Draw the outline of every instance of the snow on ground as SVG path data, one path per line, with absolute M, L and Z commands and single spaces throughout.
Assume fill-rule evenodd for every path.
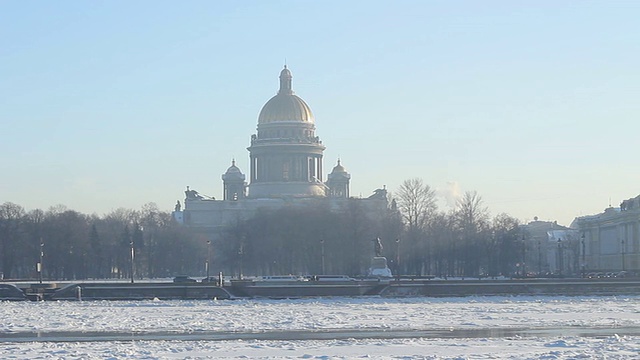
M 208 341 L 186 342 L 177 341 L 141 342 L 36 343 L 26 344 L 3 344 L 2 358 L 28 359 L 288 359 L 488 359 L 637 359 L 640 352 L 639 339 L 631 339 L 610 337 L 605 339 L 579 338 L 548 339 L 544 338 L 512 339 L 426 339 L 297 341 L 234 341 L 214 342 Z
M 180 334 L 211 332 L 262 333 L 274 331 L 329 331 L 333 330 L 402 331 L 439 330 L 517 328 L 594 328 L 619 329 L 640 327 L 640 296 L 606 297 L 518 297 L 413 298 L 321 298 L 290 300 L 158 301 L 18 302 L 0 302 L 0 357 L 20 359 L 171 359 L 194 358 L 350 358 L 497 359 L 640 359 L 640 336 L 612 334 L 584 337 L 569 333 L 556 336 L 527 336 L 464 338 L 393 338 L 383 339 L 361 338 L 317 340 L 160 340 L 100 341 L 78 342 L 71 338 L 61 342 L 11 342 L 8 336 L 12 334 L 40 332 L 72 332 L 76 331 L 138 333 L 147 332 L 173 332 Z
M 377 297 L 351 298 L 320 298 L 288 300 L 136 301 L 118 301 L 4 302 L 0 308 L 0 333 L 32 331 L 243 331 L 331 329 L 444 329 L 451 328 L 534 327 L 572 326 L 578 327 L 599 326 L 609 327 L 640 326 L 640 297 L 538 297 L 383 298 Z

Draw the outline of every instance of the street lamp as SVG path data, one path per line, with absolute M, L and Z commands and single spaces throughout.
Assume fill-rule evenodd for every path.
M 560 238 L 559 237 L 557 241 L 558 247 L 558 255 L 557 253 L 558 259 L 558 265 L 559 273 L 560 277 L 562 277 L 563 267 L 563 261 L 562 246 L 562 242 Z
M 396 244 L 396 270 L 398 277 L 400 274 L 400 239 L 398 238 L 395 240 Z
M 239 257 L 239 278 L 242 279 L 243 275 L 243 254 L 244 256 L 243 247 L 243 243 L 241 243 L 239 249 L 238 253 Z
M 321 271 L 322 275 L 325 275 L 325 254 L 324 239 L 322 239 L 320 240 L 321 248 Z
M 542 266 L 541 259 L 541 243 L 539 239 L 538 239 L 537 243 L 538 251 L 538 276 L 540 276 L 542 271 L 541 270 L 541 264 Z
M 526 247 L 525 236 L 523 233 L 522 238 L 522 277 L 523 279 L 526 275 Z
M 585 238 L 585 234 L 584 231 L 581 235 L 582 256 L 582 277 L 585 277 L 586 263 L 586 255 Z
M 75 262 L 73 258 L 73 245 L 70 245 L 69 252 L 69 257 L 70 267 L 69 265 L 70 270 L 70 274 L 66 274 L 66 277 L 71 279 L 75 279 Z
M 625 242 L 624 238 L 622 239 L 621 240 L 621 254 L 622 266 L 622 270 L 625 271 Z
M 37 265 L 37 269 L 39 278 L 39 283 L 43 283 L 43 273 L 42 275 L 43 269 L 43 265 L 44 247 L 44 243 L 41 237 L 40 241 L 40 245 L 39 262 Z
M 208 250 L 207 254 L 207 258 L 205 262 L 205 266 L 206 276 L 207 281 L 209 281 L 210 271 L 210 267 L 211 247 L 211 240 L 207 240 L 207 250 Z
M 134 246 L 134 242 L 132 238 L 130 242 L 131 257 L 131 261 L 130 265 L 131 269 L 130 268 L 131 276 L 131 282 L 133 285 L 134 281 L 134 261 L 135 255 Z

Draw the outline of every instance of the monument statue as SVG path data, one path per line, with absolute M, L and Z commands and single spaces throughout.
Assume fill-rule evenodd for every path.
M 387 267 L 387 260 L 382 254 L 383 247 L 380 238 L 376 237 L 377 238 L 373 239 L 375 256 L 372 259 L 368 274 L 370 276 L 381 278 L 391 278 L 392 276 L 391 270 Z
M 377 257 L 381 257 L 383 248 L 381 241 L 379 237 L 378 237 L 373 240 L 374 244 L 374 248 L 375 256 Z
M 186 199 L 189 200 L 201 200 L 204 198 L 195 190 L 191 190 L 188 185 L 187 188 L 186 192 L 185 190 Z

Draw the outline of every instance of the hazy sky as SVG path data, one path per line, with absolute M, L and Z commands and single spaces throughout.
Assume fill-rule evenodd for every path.
M 609 205 L 640 194 L 640 1 L 146 1 L 4 1 L 0 5 L 0 202 L 13 201 L 29 210 L 61 204 L 80 212 L 103 214 L 120 207 L 137 208 L 151 201 L 169 212 L 188 185 L 206 195 L 222 198 L 222 175 L 235 157 L 240 168 L 248 174 L 248 148 L 260 109 L 278 90 L 278 75 L 285 60 L 293 75 L 293 90 L 309 104 L 316 118 L 317 133 L 327 148 L 323 162 L 327 174 L 339 158 L 352 176 L 351 194 L 365 197 L 384 185 L 393 193 L 404 179 L 418 177 L 444 195 L 476 190 L 493 215 L 504 212 L 523 220 L 555 220 L 566 226 L 577 216 L 598 213 Z

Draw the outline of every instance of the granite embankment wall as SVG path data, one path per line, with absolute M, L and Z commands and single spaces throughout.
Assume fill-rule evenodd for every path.
M 640 279 L 559 279 L 555 280 L 543 279 L 531 279 L 529 280 L 466 280 L 462 281 L 458 280 L 449 281 L 439 280 L 432 280 L 421 282 L 393 282 L 380 292 L 380 296 L 424 296 L 437 297 L 460 296 L 531 295 L 563 295 L 567 296 L 590 295 L 640 295 Z
M 537 279 L 515 280 L 440 280 L 434 279 L 419 281 L 392 281 L 386 285 L 371 286 L 368 291 L 356 293 L 366 295 L 377 295 L 385 297 L 417 296 L 436 297 L 469 296 L 538 296 L 625 295 L 640 295 L 640 279 Z M 250 294 L 231 287 L 218 287 L 213 284 L 193 283 L 103 283 L 45 284 L 0 284 L 0 300 L 134 300 L 157 299 L 163 300 L 180 299 L 228 299 L 236 297 L 250 297 Z M 331 292 L 331 287 L 323 284 L 322 291 L 309 291 L 299 294 L 282 285 L 282 294 L 274 293 L 261 296 L 280 298 L 314 296 L 345 296 L 340 287 Z

